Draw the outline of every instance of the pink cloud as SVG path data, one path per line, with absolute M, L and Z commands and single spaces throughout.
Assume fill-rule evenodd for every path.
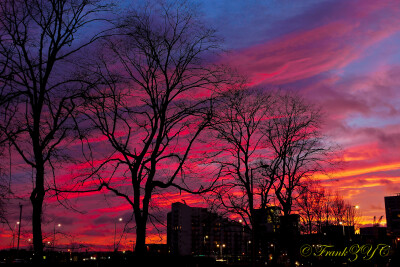
M 392 35 L 400 30 L 399 19 L 391 17 L 380 17 L 376 19 L 376 13 L 382 10 L 387 5 L 367 5 L 363 5 L 362 11 L 347 17 L 341 17 L 327 24 L 308 30 L 292 33 L 272 41 L 231 53 L 225 60 L 234 66 L 240 71 L 248 74 L 254 85 L 260 84 L 267 85 L 277 85 L 289 83 L 314 76 L 327 71 L 340 69 L 363 56 L 366 49 Z M 390 13 L 398 12 L 398 8 L 394 8 Z M 375 20 L 371 21 L 373 15 Z

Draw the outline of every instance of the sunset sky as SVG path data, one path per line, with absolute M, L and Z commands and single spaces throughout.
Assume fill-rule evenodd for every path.
M 218 0 L 198 0 L 206 24 L 214 28 L 224 40 L 223 46 L 228 52 L 218 59 L 218 63 L 229 64 L 248 76 L 252 85 L 264 88 L 278 88 L 300 92 L 309 100 L 323 107 L 326 113 L 324 128 L 325 134 L 342 147 L 345 164 L 329 178 L 322 177 L 322 184 L 332 190 L 338 190 L 350 203 L 360 206 L 364 224 L 371 224 L 374 216 L 384 215 L 384 196 L 400 193 L 400 5 L 398 0 L 359 0 L 304 0 L 300 1 L 280 0 Z M 44 238 L 52 239 L 54 225 L 61 224 L 57 236 L 60 243 L 84 243 L 96 249 L 112 249 L 115 227 L 119 236 L 130 217 L 131 209 L 127 202 L 104 192 L 77 195 L 69 200 L 80 213 L 65 209 L 53 198 L 47 199 L 45 210 Z M 14 191 L 24 198 L 10 205 L 10 225 L 12 229 L 18 219 L 18 202 L 24 205 L 22 226 L 23 236 L 22 246 L 26 246 L 30 237 L 30 204 L 24 190 L 30 186 L 30 170 L 15 156 L 12 170 Z M 187 204 L 194 206 L 202 205 L 199 199 L 189 195 L 172 192 L 155 196 L 154 204 L 160 207 L 158 214 L 166 221 L 166 214 L 172 202 L 185 200 Z M 160 236 L 149 222 L 148 243 L 166 243 L 166 227 L 160 226 Z M 0 233 L 0 249 L 10 247 L 12 240 L 11 232 L 3 228 Z M 123 236 L 122 244 L 128 248 L 134 239 L 134 233 Z M 67 170 L 75 166 L 64 166 L 59 174 L 68 177 Z M 92 141 L 101 149 L 104 138 Z M 123 217 L 123 222 L 117 222 L 119 217 Z

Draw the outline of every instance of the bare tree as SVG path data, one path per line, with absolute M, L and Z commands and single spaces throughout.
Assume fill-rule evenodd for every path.
M 45 182 L 54 163 L 72 137 L 71 131 L 75 128 L 74 114 L 81 103 L 82 85 L 74 79 L 69 77 L 68 73 L 73 68 L 68 60 L 73 55 L 102 36 L 99 32 L 86 38 L 78 38 L 79 32 L 87 28 L 89 24 L 98 20 L 94 15 L 103 10 L 104 6 L 97 5 L 94 1 L 54 0 L 45 1 L 37 0 L 5 0 L 0 3 L 0 103 L 2 118 L 0 126 L 0 131 L 26 163 L 36 171 L 32 183 L 34 187 L 29 197 L 33 207 L 32 220 L 33 241 L 35 254 L 35 260 L 41 260 L 43 251 L 41 220 L 43 203 L 46 193 Z
M 349 201 L 346 206 L 346 210 L 343 223 L 348 226 L 351 226 L 355 228 L 355 230 L 359 228 L 361 219 L 361 214 L 359 208 L 360 207 L 356 205 L 352 205 Z
M 212 115 L 209 89 L 221 82 L 220 76 L 221 70 L 215 68 L 203 59 L 218 48 L 218 41 L 215 37 L 214 31 L 205 27 L 194 14 L 192 8 L 185 3 L 176 2 L 171 4 L 149 5 L 125 19 L 118 38 L 110 38 L 105 45 L 104 57 L 100 59 L 94 80 L 101 80 L 103 84 L 89 97 L 93 101 L 87 111 L 88 118 L 98 132 L 107 138 L 111 153 L 100 165 L 94 166 L 92 178 L 100 178 L 100 188 L 105 187 L 124 199 L 132 206 L 136 227 L 136 252 L 139 256 L 145 253 L 146 228 L 149 220 L 157 219 L 150 212 L 152 196 L 169 188 L 200 194 L 208 189 L 201 187 L 193 191 L 186 180 L 185 163 L 197 138 L 210 122 Z M 120 186 L 120 179 L 130 186 Z
M 265 170 L 271 180 L 279 180 L 279 182 L 274 184 L 274 189 L 276 197 L 282 207 L 284 215 L 291 214 L 292 209 L 295 198 L 299 196 L 304 182 L 318 172 L 324 172 L 328 164 L 328 160 L 333 148 L 324 138 L 321 132 L 322 120 L 321 121 L 322 112 L 314 106 L 306 102 L 301 96 L 290 93 L 278 93 L 276 103 L 273 108 L 271 116 L 266 125 L 264 132 L 268 140 L 267 145 L 270 151 L 269 160 L 266 166 Z
M 10 193 L 8 185 L 4 178 L 1 168 L 0 171 L 0 224 L 7 223 L 6 208 L 7 204 L 6 202 L 9 197 L 10 197 Z
M 319 220 L 321 216 L 321 206 L 324 204 L 321 201 L 323 197 L 323 191 L 319 187 L 319 186 L 314 183 L 308 183 L 300 193 L 297 199 L 297 205 L 299 209 L 298 212 L 300 216 L 302 223 L 302 228 L 303 232 L 307 234 L 311 234 L 318 231 L 319 227 Z
M 350 202 L 346 202 L 338 192 L 331 194 L 323 187 L 315 182 L 310 183 L 307 187 L 306 186 L 297 199 L 298 212 L 301 217 L 303 227 L 303 232 L 309 234 L 322 232 L 322 226 L 326 227 L 332 225 L 338 226 L 341 225 L 358 227 L 360 219 L 359 207 L 357 205 L 353 206 Z
M 305 184 L 296 201 L 297 211 L 301 218 L 303 226 L 302 226 L 304 234 L 305 233 L 311 234 L 316 233 L 322 233 L 322 226 L 328 226 L 337 223 L 335 219 L 334 213 L 334 209 L 336 197 L 334 196 L 321 185 L 316 181 L 310 181 Z
M 227 212 L 239 215 L 247 225 L 251 226 L 252 232 L 252 261 L 254 264 L 256 245 L 256 223 L 255 221 L 256 213 L 255 209 L 265 209 L 269 201 L 269 194 L 274 181 L 262 175 L 263 161 L 263 153 L 265 153 L 266 136 L 262 132 L 263 126 L 268 118 L 273 100 L 271 95 L 260 90 L 245 88 L 240 87 L 222 93 L 219 99 L 212 127 L 214 134 L 215 147 L 219 147 L 216 152 L 210 155 L 212 159 L 211 163 L 218 166 L 220 170 L 218 174 L 221 179 L 222 187 L 216 190 L 217 204 L 223 210 Z
M 332 200 L 330 203 L 331 218 L 331 223 L 335 225 L 340 225 L 338 224 L 343 223 L 345 215 L 346 209 L 346 204 L 343 198 L 339 193 L 337 190 L 333 196 L 332 195 Z
M 332 200 L 330 203 L 331 207 L 330 209 L 332 213 L 331 218 L 331 224 L 337 225 L 341 225 L 357 227 L 359 223 L 360 218 L 360 214 L 358 208 L 358 206 L 354 205 L 353 205 L 349 202 L 344 200 L 343 196 L 337 191 L 336 191 L 334 195 L 332 196 Z
M 6 213 L 6 200 L 8 199 L 10 191 L 9 185 L 6 180 L 5 177 L 5 172 L 6 174 L 5 167 L 6 167 L 3 160 L 3 162 L 0 162 L 0 223 L 2 224 L 7 222 Z M 2 135 L 0 131 L 0 157 L 5 158 L 6 144 L 6 139 L 1 137 L 3 136 Z
M 318 233 L 322 233 L 322 227 L 325 221 L 325 220 L 329 221 L 329 214 L 330 213 L 326 214 L 327 209 L 329 212 L 330 198 L 329 193 L 325 188 L 320 185 L 314 190 L 313 198 L 314 196 L 315 200 L 315 204 L 313 209 L 315 220 L 316 227 L 315 231 Z

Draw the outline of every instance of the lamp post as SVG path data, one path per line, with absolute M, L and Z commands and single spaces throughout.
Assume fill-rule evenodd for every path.
M 251 244 L 251 241 L 249 241 L 246 243 L 247 247 L 247 254 L 249 254 L 249 244 Z
M 205 235 L 203 239 L 204 254 L 206 254 L 206 239 L 208 239 L 208 235 Z
M 345 236 L 345 230 L 343 222 L 339 222 L 340 226 L 341 224 L 343 228 L 343 236 Z
M 14 226 L 13 233 L 12 247 L 14 250 L 15 246 L 15 229 L 17 225 L 20 225 L 20 223 L 18 220 Z
M 223 257 L 223 250 L 221 249 L 225 248 L 226 245 L 224 244 L 217 244 L 217 248 L 219 248 L 220 252 L 220 256 L 222 260 Z
M 56 232 L 56 224 L 54 224 L 53 233 L 53 251 L 55 251 L 55 242 L 56 238 L 55 240 Z M 59 223 L 58 225 L 57 223 L 57 227 L 60 227 L 63 226 Z
M 357 210 L 361 209 L 360 208 L 360 206 L 358 205 L 354 205 L 356 206 L 352 206 Z M 362 217 L 360 212 L 358 214 L 360 217 L 361 220 L 361 216 Z M 356 211 L 354 216 L 358 216 L 357 215 Z M 353 224 L 354 224 L 354 228 L 355 226 L 355 220 Z
M 33 250 L 33 248 L 32 245 L 33 247 L 32 241 L 32 240 L 33 239 L 29 238 L 27 239 L 28 243 L 29 250 Z
M 19 204 L 20 210 L 19 220 L 18 225 L 19 225 L 18 230 L 18 238 L 17 247 L 17 251 L 19 251 L 20 241 L 21 224 L 22 220 L 22 206 L 23 205 Z
M 118 222 L 122 222 L 123 219 L 122 218 L 118 218 L 118 220 L 119 221 L 117 221 L 115 221 L 115 225 L 114 240 L 114 252 L 115 252 L 117 251 L 116 240 L 117 224 L 117 222 L 120 221 Z

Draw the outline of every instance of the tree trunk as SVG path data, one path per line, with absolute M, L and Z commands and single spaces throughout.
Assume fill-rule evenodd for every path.
M 251 262 L 251 266 L 256 266 L 256 249 L 255 234 L 255 230 L 253 225 L 252 234 L 251 232 L 252 236 L 252 245 Z
M 32 227 L 33 237 L 34 259 L 35 263 L 41 262 L 43 258 L 43 245 L 41 223 L 42 211 L 42 207 L 45 194 L 44 185 L 44 166 L 37 165 L 36 172 L 36 186 L 32 192 L 30 198 L 32 205 L 33 209 L 32 214 Z
M 140 257 L 145 255 L 147 251 L 146 250 L 146 246 L 145 242 L 146 236 L 146 223 L 143 218 L 141 218 L 136 220 L 136 242 L 135 251 L 136 255 Z

